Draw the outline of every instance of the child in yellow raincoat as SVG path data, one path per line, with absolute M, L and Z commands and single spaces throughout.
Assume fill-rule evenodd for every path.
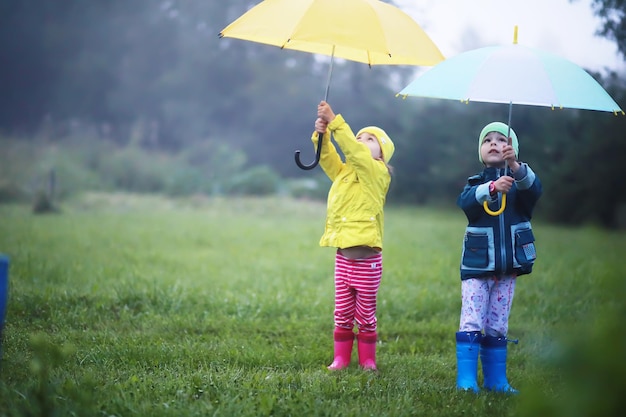
M 365 369 L 376 370 L 377 321 L 376 316 L 377 296 L 382 274 L 382 257 L 384 216 L 383 209 L 391 180 L 391 171 L 388 163 L 394 152 L 394 144 L 386 133 L 378 127 L 370 126 L 361 129 L 356 136 L 340 114 L 335 115 L 330 105 L 323 101 L 319 104 L 312 141 L 317 148 L 319 133 L 323 133 L 320 165 L 332 182 L 328 197 L 325 230 L 319 245 L 337 248 L 335 260 L 334 359 L 328 369 L 333 370 L 343 369 L 350 364 L 354 338 L 354 321 L 358 328 L 357 341 L 360 366 Z M 331 140 L 331 134 L 345 156 L 344 163 Z

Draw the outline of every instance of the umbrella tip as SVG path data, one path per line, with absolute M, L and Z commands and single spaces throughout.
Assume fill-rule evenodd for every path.
M 518 27 L 516 24 L 514 27 L 514 35 L 513 44 L 518 44 Z

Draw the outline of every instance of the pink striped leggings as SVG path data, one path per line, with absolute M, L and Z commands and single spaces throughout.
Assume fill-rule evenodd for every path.
M 382 253 L 367 258 L 353 259 L 346 258 L 337 250 L 335 262 L 335 301 L 334 320 L 335 326 L 352 330 L 355 319 L 360 332 L 372 332 L 377 330 L 376 310 L 377 306 L 377 295 L 382 275 Z

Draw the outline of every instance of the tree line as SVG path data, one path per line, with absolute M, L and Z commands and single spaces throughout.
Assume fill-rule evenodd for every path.
M 118 147 L 135 147 L 141 150 L 191 154 L 189 161 L 202 157 L 215 167 L 230 163 L 238 169 L 267 166 L 284 178 L 304 178 L 319 175 L 319 169 L 305 172 L 296 167 L 292 154 L 301 149 L 304 163 L 314 155 L 310 141 L 317 103 L 323 98 L 329 63 L 325 58 L 234 39 L 218 39 L 218 32 L 257 2 L 246 0 L 219 2 L 199 0 L 3 0 L 0 9 L 0 134 L 27 142 L 39 140 L 56 141 L 74 135 L 88 142 L 104 141 Z M 415 67 L 371 67 L 358 63 L 335 60 L 329 98 L 334 109 L 343 114 L 354 130 L 369 123 L 381 126 L 392 136 L 398 151 L 391 164 L 396 168 L 389 201 L 418 204 L 455 200 L 468 175 L 478 171 L 477 136 L 483 125 L 494 120 L 506 121 L 508 106 L 482 103 L 461 104 L 447 101 L 396 97 L 396 92 L 415 77 Z M 625 119 L 604 113 L 514 106 L 512 124 L 521 140 L 520 159 L 529 161 L 541 176 L 546 190 L 541 209 L 550 220 L 565 223 L 592 221 L 614 228 L 626 209 L 626 196 L 619 192 L 620 163 L 626 153 L 623 137 Z M 623 1 L 594 1 L 595 11 L 605 22 L 598 32 L 617 43 L 620 53 L 625 54 L 624 17 L 610 11 L 623 10 Z M 618 103 L 625 103 L 625 74 L 593 74 Z

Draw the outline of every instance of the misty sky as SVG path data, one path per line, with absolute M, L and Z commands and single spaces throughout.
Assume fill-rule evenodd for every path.
M 474 48 L 512 43 L 514 27 L 518 26 L 518 43 L 558 55 L 588 69 L 602 71 L 606 68 L 614 70 L 622 70 L 626 67 L 623 58 L 618 57 L 615 43 L 594 34 L 600 26 L 600 22 L 591 9 L 591 0 L 576 0 L 572 2 L 565 0 L 397 0 L 396 4 L 415 19 L 435 42 L 447 58 Z

